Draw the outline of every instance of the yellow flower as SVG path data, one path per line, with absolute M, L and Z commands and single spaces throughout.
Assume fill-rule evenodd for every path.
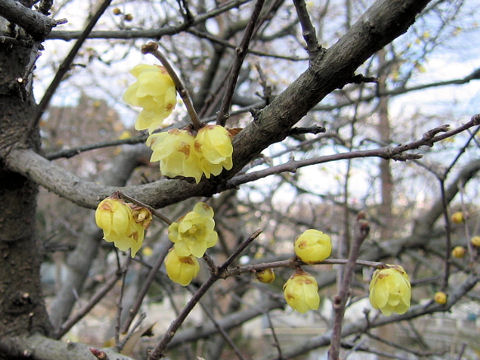
M 331 255 L 332 247 L 331 240 L 330 236 L 320 231 L 313 229 L 309 229 L 304 232 L 296 239 L 294 247 L 295 253 L 303 262 L 308 263 L 316 263 L 324 260 Z
M 464 222 L 464 218 L 463 213 L 459 211 L 460 212 L 457 212 L 453 213 L 451 217 L 451 221 L 456 224 L 460 224 Z
M 124 251 L 131 249 L 131 257 L 133 258 L 141 247 L 143 242 L 145 229 L 141 222 L 136 222 L 133 215 L 132 209 L 122 200 L 109 197 L 100 202 L 95 213 L 96 225 L 104 230 L 104 239 L 108 242 L 112 242 L 119 250 Z
M 273 270 L 274 269 L 264 269 L 266 270 L 257 271 L 255 275 L 256 275 L 257 280 L 258 280 L 263 283 L 272 283 L 275 279 L 275 274 Z
M 480 236 L 475 236 L 470 239 L 472 240 L 470 240 L 472 245 L 476 247 L 480 247 Z
M 452 252 L 452 256 L 456 258 L 462 258 L 464 257 L 466 252 L 464 247 L 460 246 L 457 246 L 453 248 Z
M 194 177 L 197 184 L 202 176 L 202 171 L 199 166 L 199 162 L 194 149 L 194 137 L 186 130 L 173 129 L 167 132 L 157 133 L 150 135 L 146 141 L 146 145 L 151 147 L 153 152 L 150 160 L 153 162 L 160 161 L 160 170 L 164 176 L 173 177 L 177 176 Z
M 440 292 L 436 292 L 434 296 L 434 301 L 439 304 L 444 305 L 442 304 L 446 304 L 447 300 L 447 296 L 444 292 L 438 291 Z
M 411 292 L 411 287 L 408 275 L 400 265 L 388 265 L 389 268 L 376 270 L 373 275 L 369 288 L 370 292 L 369 299 L 371 304 L 375 309 L 379 309 L 383 314 L 389 316 L 394 312 L 400 314 L 404 313 L 410 308 Z
M 193 255 L 199 258 L 203 256 L 207 248 L 214 246 L 217 242 L 218 238 L 218 234 L 214 229 L 215 223 L 213 219 L 214 212 L 212 208 L 203 202 L 199 202 L 194 206 L 193 210 L 178 220 L 178 222 L 173 222 L 168 229 L 168 235 L 170 240 L 174 243 L 174 247 L 178 255 L 183 257 Z
M 148 129 L 150 133 L 163 125 L 163 120 L 171 114 L 176 104 L 176 91 L 174 83 L 167 71 L 164 67 L 152 65 L 140 64 L 133 68 L 130 73 L 137 78 L 136 82 L 129 86 L 124 94 L 123 98 L 125 102 L 133 106 L 142 107 L 143 109 L 136 121 L 135 125 L 135 129 L 139 130 Z
M 318 285 L 314 277 L 302 270 L 297 270 L 283 286 L 284 296 L 288 304 L 295 310 L 301 313 L 305 313 L 309 310 L 317 310 L 319 306 L 320 302 L 318 291 Z
M 199 130 L 195 139 L 195 150 L 199 152 L 200 168 L 208 179 L 211 175 L 218 176 L 224 168 L 229 171 L 233 166 L 232 159 L 233 148 L 230 134 L 224 127 L 217 125 L 207 125 Z
M 192 280 L 196 277 L 199 271 L 199 264 L 196 258 L 192 255 L 186 256 L 179 256 L 174 248 L 169 251 L 169 252 L 165 260 L 165 265 L 168 277 L 173 281 L 183 286 L 189 285 Z

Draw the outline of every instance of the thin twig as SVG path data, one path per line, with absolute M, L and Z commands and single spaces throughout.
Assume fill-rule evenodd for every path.
M 243 37 L 239 46 L 236 50 L 236 56 L 233 63 L 221 106 L 217 116 L 217 124 L 224 126 L 227 118 L 233 95 L 243 61 L 247 54 L 247 50 L 252 36 L 254 32 L 255 26 L 264 3 L 264 0 L 257 0 L 253 11 L 244 33 Z
M 127 195 L 123 193 L 119 192 L 116 193 L 122 198 L 134 204 L 138 205 L 147 209 L 151 212 L 153 216 L 155 216 L 163 221 L 168 225 L 172 225 L 173 221 L 150 206 Z
M 176 87 L 177 91 L 181 97 L 186 107 L 194 128 L 194 129 L 199 130 L 202 126 L 197 113 L 194 108 L 192 100 L 190 95 L 186 87 L 181 79 L 177 74 L 173 67 L 170 63 L 167 58 L 159 49 L 157 43 L 153 42 L 150 42 L 142 46 L 142 53 L 146 54 L 149 53 L 159 60 L 166 69 L 173 81 Z
M 151 284 L 155 278 L 158 271 L 163 263 L 166 256 L 172 244 L 173 243 L 168 242 L 165 246 L 159 253 L 157 258 L 150 270 L 145 281 L 142 286 L 136 299 L 135 302 L 129 310 L 128 314 L 126 319 L 122 325 L 122 333 L 126 333 L 132 322 L 139 310 L 144 298 L 146 295 Z
M 157 360 L 163 357 L 163 354 L 168 344 L 172 339 L 178 329 L 182 324 L 188 315 L 202 297 L 209 289 L 220 277 L 220 276 L 243 250 L 262 232 L 258 230 L 250 236 L 250 237 L 240 244 L 221 266 L 218 268 L 218 274 L 210 274 L 210 276 L 195 293 L 182 310 L 179 316 L 172 322 L 162 338 L 150 354 L 148 358 L 150 360 Z
M 69 70 L 76 55 L 99 19 L 110 4 L 112 0 L 104 0 L 93 15 L 78 39 L 73 46 L 68 54 L 63 61 L 49 86 L 46 91 L 37 107 L 35 115 L 31 124 L 27 132 L 28 136 L 37 127 L 41 117 L 48 106 L 52 97 L 57 89 L 67 71 Z
M 275 331 L 272 320 L 271 319 L 270 313 L 268 310 L 265 314 L 267 318 L 268 324 L 269 322 L 269 327 L 272 333 L 272 335 L 274 342 L 275 348 L 277 349 L 278 355 L 278 359 L 280 360 L 284 360 L 284 357 L 283 357 L 280 343 Z
M 203 310 L 214 326 L 218 331 L 223 338 L 228 344 L 232 349 L 238 358 L 240 360 L 245 360 L 245 359 L 241 352 L 235 344 L 231 338 L 225 330 L 216 320 L 214 316 L 207 306 L 204 305 L 202 301 L 198 301 Z M 188 291 L 192 291 L 191 287 Z
M 295 257 L 290 259 L 264 263 L 240 266 L 231 268 L 222 273 L 221 276 L 225 278 L 239 275 L 243 273 L 261 271 L 266 269 L 281 268 L 294 268 L 302 265 L 306 265 L 302 261 Z M 344 265 L 348 263 L 348 259 L 336 259 L 330 258 L 316 263 L 312 263 L 306 264 L 310 266 L 319 265 L 336 265 L 334 264 Z M 385 263 L 372 261 L 362 260 L 356 259 L 356 265 L 360 265 L 370 267 L 372 267 L 376 269 L 386 267 Z
M 120 292 L 117 305 L 117 316 L 115 328 L 115 336 L 114 334 L 116 348 L 120 345 L 120 334 L 121 322 L 121 318 L 123 307 L 122 305 L 125 286 L 126 276 L 131 259 L 131 256 L 127 256 L 127 259 L 122 270 L 122 278 Z
M 302 29 L 302 34 L 305 41 L 307 45 L 307 51 L 309 55 L 310 59 L 312 59 L 316 57 L 318 53 L 322 49 L 319 45 L 317 40 L 315 28 L 312 23 L 304 0 L 293 0 L 296 9 L 297 15 L 301 25 Z
M 121 276 L 121 272 L 117 271 L 110 278 L 103 286 L 103 287 L 96 292 L 91 298 L 89 302 L 81 309 L 71 318 L 61 325 L 61 327 L 55 332 L 54 339 L 60 339 L 64 335 L 94 307 L 113 287 Z
M 435 128 L 425 133 L 421 139 L 403 145 L 367 150 L 362 150 L 323 156 L 297 161 L 291 160 L 286 163 L 246 174 L 238 175 L 227 181 L 227 187 L 233 187 L 275 174 L 288 171 L 295 172 L 298 168 L 323 163 L 356 158 L 377 157 L 402 161 L 418 159 L 423 156 L 419 154 L 403 153 L 407 151 L 417 149 L 423 146 L 431 146 L 435 143 L 457 134 L 480 123 L 480 116 L 475 116 L 468 123 L 447 132 L 448 126 L 446 125 Z
M 338 360 L 339 356 L 341 337 L 342 324 L 344 316 L 346 303 L 349 296 L 350 286 L 354 272 L 354 270 L 359 253 L 361 245 L 368 235 L 370 229 L 368 222 L 362 219 L 358 219 L 356 225 L 356 233 L 350 251 L 348 261 L 344 270 L 343 280 L 337 294 L 334 298 L 333 302 L 334 316 L 334 320 L 331 338 L 331 344 L 328 353 L 329 360 Z

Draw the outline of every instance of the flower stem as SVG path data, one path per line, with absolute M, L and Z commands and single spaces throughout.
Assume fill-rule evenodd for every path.
M 177 91 L 181 97 L 186 107 L 192 123 L 195 130 L 199 130 L 202 126 L 197 113 L 194 107 L 189 93 L 182 80 L 177 74 L 170 63 L 167 58 L 159 49 L 157 43 L 153 42 L 149 42 L 142 46 L 142 53 L 149 53 L 156 57 L 162 64 L 165 67 L 175 84 Z

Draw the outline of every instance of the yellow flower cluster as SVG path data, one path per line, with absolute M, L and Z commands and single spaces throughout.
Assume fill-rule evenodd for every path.
M 163 126 L 163 122 L 171 113 L 175 107 L 176 103 L 176 89 L 172 79 L 164 67 L 144 64 L 140 64 L 133 68 L 130 73 L 137 78 L 137 81 L 128 87 L 123 97 L 124 101 L 133 106 L 143 108 L 135 123 L 135 129 L 140 130 L 148 129 L 150 133 L 154 130 Z
M 375 309 L 379 309 L 383 314 L 389 316 L 394 312 L 400 314 L 404 313 L 410 308 L 411 292 L 411 287 L 408 275 L 401 265 L 387 265 L 390 267 L 383 269 L 379 269 L 375 271 L 369 286 L 369 299 L 371 304 Z
M 172 223 L 168 229 L 168 235 L 170 240 L 174 243 L 174 247 L 170 252 L 166 261 L 167 274 L 171 280 L 184 286 L 188 285 L 198 272 L 198 261 L 194 258 L 199 258 L 203 256 L 207 248 L 214 246 L 218 240 L 218 233 L 214 230 L 215 224 L 213 217 L 214 215 L 213 209 L 203 202 L 199 202 L 194 206 L 193 211 L 189 212 L 177 221 Z
M 229 170 L 233 167 L 232 158 L 233 148 L 230 134 L 224 127 L 216 125 L 207 125 L 199 130 L 195 138 L 189 131 L 176 129 L 161 133 L 151 134 L 147 140 L 146 144 L 151 147 L 153 152 L 151 158 L 152 162 L 159 161 L 162 174 L 169 177 L 182 176 L 195 178 L 196 183 L 199 183 L 204 173 L 207 179 L 212 175 L 216 176 L 220 174 L 224 168 Z
M 104 230 L 104 239 L 108 242 L 112 242 L 119 250 L 124 251 L 131 249 L 131 257 L 133 258 L 141 247 L 143 242 L 145 230 L 149 225 L 152 219 L 152 215 L 148 209 L 124 203 L 124 201 L 114 197 L 108 197 L 99 203 L 95 213 L 95 218 L 97 226 Z

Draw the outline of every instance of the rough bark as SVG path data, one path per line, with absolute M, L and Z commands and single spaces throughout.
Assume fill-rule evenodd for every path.
M 40 280 L 40 262 L 42 257 L 36 242 L 35 233 L 35 215 L 38 186 L 35 182 L 5 167 L 5 163 L 0 160 L 0 227 L 0 312 L 1 316 L 0 327 L 0 338 L 9 335 L 23 335 L 37 331 L 45 334 L 49 334 L 50 326 L 41 291 Z M 0 83 L 0 153 L 3 157 L 14 146 L 30 147 L 34 149 L 38 147 L 38 131 L 31 132 L 33 136 L 25 141 L 23 136 L 35 109 L 35 103 L 32 95 L 29 71 L 36 54 L 35 48 L 12 45 L 0 47 L 0 67 L 2 75 Z M 0 360 L 5 357 L 0 351 Z

